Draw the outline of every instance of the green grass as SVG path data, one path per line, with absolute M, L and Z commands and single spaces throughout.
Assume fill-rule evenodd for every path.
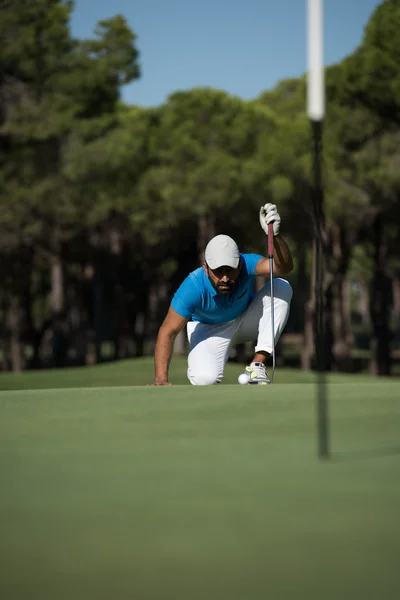
M 49 369 L 16 373 L 0 373 L 0 390 L 37 389 L 124 386 L 135 386 L 148 385 L 152 380 L 154 375 L 153 358 L 148 358 L 105 363 L 91 367 L 81 367 L 61 369 Z M 279 383 L 311 383 L 315 381 L 316 377 L 314 372 L 304 372 L 297 369 L 277 368 L 275 381 Z M 186 373 L 187 360 L 183 357 L 174 357 L 171 364 L 170 375 L 170 380 L 173 384 L 184 385 L 188 384 Z M 332 374 L 327 377 L 328 381 L 333 382 L 367 381 L 378 384 L 378 380 L 365 375 Z M 244 366 L 236 363 L 227 363 L 223 382 L 230 384 L 237 383 L 237 376 L 244 370 Z
M 130 380 L 146 384 L 151 378 L 151 360 L 104 365 L 93 369 L 1 376 L 3 390 L 12 381 L 19 390 L 0 392 L 0 598 L 7 600 L 21 599 L 55 600 L 128 599 L 297 600 L 397 600 L 400 596 L 400 384 L 396 381 L 378 381 L 363 377 L 332 377 L 329 391 L 333 458 L 325 464 L 316 458 L 315 391 L 311 375 L 277 370 L 276 385 L 265 388 L 224 384 L 207 388 L 180 385 L 169 388 L 129 387 Z M 175 360 L 174 380 L 185 382 L 183 361 Z M 27 389 L 63 383 L 71 389 Z M 227 379 L 234 380 L 241 367 L 230 365 Z

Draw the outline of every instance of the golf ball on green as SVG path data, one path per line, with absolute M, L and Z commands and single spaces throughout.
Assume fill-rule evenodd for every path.
M 241 373 L 238 378 L 238 382 L 243 385 L 248 384 L 250 379 L 248 374 L 246 373 Z

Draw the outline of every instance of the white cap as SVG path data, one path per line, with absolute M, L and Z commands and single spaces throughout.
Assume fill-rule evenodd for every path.
M 222 266 L 228 266 L 236 269 L 239 263 L 240 254 L 239 249 L 235 241 L 230 237 L 226 235 L 220 234 L 211 239 L 207 245 L 205 251 L 205 260 L 208 266 L 213 270 L 214 270 Z

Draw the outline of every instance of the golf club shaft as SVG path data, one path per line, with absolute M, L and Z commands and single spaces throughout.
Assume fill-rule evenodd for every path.
M 270 289 L 271 311 L 271 322 L 272 344 L 272 358 L 273 364 L 272 369 L 271 382 L 273 382 L 275 367 L 275 336 L 274 313 L 274 300 L 273 277 L 273 266 L 274 244 L 273 223 L 268 225 L 268 251 L 270 270 Z

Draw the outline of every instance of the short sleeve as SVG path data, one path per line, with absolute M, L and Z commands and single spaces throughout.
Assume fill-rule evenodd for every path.
M 256 254 L 242 254 L 243 258 L 245 262 L 247 270 L 249 276 L 254 276 L 256 267 L 259 261 L 264 258 L 262 255 Z
M 181 316 L 187 319 L 191 319 L 195 309 L 199 307 L 201 298 L 200 297 L 200 290 L 194 278 L 189 275 L 182 283 L 176 291 L 171 302 L 171 307 Z

